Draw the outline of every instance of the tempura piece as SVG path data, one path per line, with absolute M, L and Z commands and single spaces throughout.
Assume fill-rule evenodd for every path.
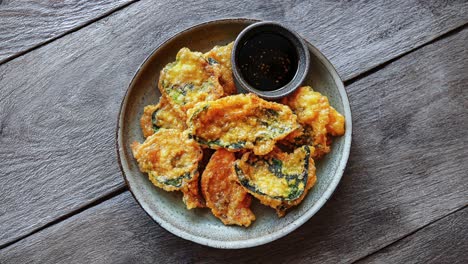
M 165 97 L 161 96 L 158 104 L 145 106 L 143 115 L 140 120 L 140 124 L 143 134 L 145 138 L 150 136 L 156 132 L 161 128 L 181 130 L 182 131 L 186 129 L 186 124 L 184 114 L 172 108 Z
M 314 158 L 319 158 L 330 151 L 331 138 L 327 135 L 340 136 L 344 134 L 344 117 L 333 108 L 330 105 L 327 97 L 315 91 L 309 86 L 301 87 L 292 94 L 282 100 L 282 103 L 289 106 L 297 116 L 299 122 L 303 128 L 303 134 L 298 136 L 293 139 L 289 138 L 287 139 L 293 146 L 306 145 L 311 145 L 316 148 L 316 152 Z
M 186 189 L 181 189 L 184 195 L 183 200 L 187 207 L 188 208 L 194 208 L 198 207 L 199 208 L 206 207 L 205 201 L 202 194 L 200 186 L 201 186 L 200 182 L 202 181 L 200 176 L 198 181 L 192 181 Z M 208 163 L 214 151 L 212 149 L 204 148 L 202 151 L 203 155 L 202 159 L 198 163 L 198 167 L 199 175 L 203 174 Z
M 270 153 L 264 156 L 257 156 L 250 153 L 245 153 L 240 160 L 236 161 L 235 165 L 235 169 L 238 179 L 242 186 L 262 203 L 275 209 L 279 217 L 284 216 L 287 209 L 300 203 L 315 183 L 316 179 L 314 160 L 311 157 L 314 151 L 313 147 L 305 146 L 296 149 L 294 152 L 289 154 L 276 148 Z
M 236 159 L 234 154 L 224 149 L 218 149 L 212 156 L 204 172 L 201 177 L 201 185 L 203 194 L 206 200 L 206 206 L 210 208 L 213 214 L 218 218 L 226 225 L 236 225 L 248 227 L 256 217 L 250 209 L 251 197 L 237 181 L 237 177 L 234 168 L 234 163 Z
M 207 58 L 210 65 L 211 65 L 220 72 L 220 82 L 223 87 L 224 93 L 226 96 L 231 95 L 236 93 L 236 89 L 233 78 L 232 71 L 231 59 L 231 55 L 233 44 L 232 42 L 224 46 L 216 46 L 212 49 L 203 55 Z
M 214 149 L 225 148 L 231 151 L 237 151 L 247 149 L 252 149 L 256 155 L 264 155 L 270 152 L 274 148 L 276 141 L 281 140 L 298 127 L 296 120 L 297 118 L 287 106 L 280 104 L 266 101 L 253 94 L 239 94 L 222 98 L 215 101 L 201 102 L 188 112 L 189 116 L 187 123 L 190 136 L 203 145 Z
M 201 52 L 193 52 L 186 48 L 182 48 L 177 54 L 175 62 L 170 63 L 164 67 L 161 73 L 158 87 L 163 95 L 168 99 L 170 104 L 176 109 L 185 113 L 188 109 L 192 108 L 196 103 L 208 100 L 214 100 L 222 97 L 224 93 L 223 88 L 219 82 L 219 72 L 210 65 Z
M 183 194 L 183 201 L 188 209 L 198 208 L 202 208 L 206 207 L 205 202 L 201 193 L 200 188 L 200 181 L 198 176 L 197 179 L 189 182 L 181 190 Z
M 139 167 L 142 172 L 148 173 L 149 178 L 154 185 L 168 191 L 182 190 L 184 193 L 193 192 L 192 186 L 194 181 L 198 182 L 199 175 L 198 170 L 198 163 L 202 158 L 202 151 L 199 145 L 193 140 L 188 138 L 187 134 L 177 130 L 169 129 L 161 129 L 147 138 L 142 145 L 135 141 L 132 145 L 132 152 L 138 163 Z M 187 204 L 188 209 L 193 208 L 192 205 Z
M 330 106 L 329 117 L 329 122 L 326 127 L 328 133 L 332 135 L 333 136 L 340 136 L 344 135 L 345 131 L 345 127 L 344 126 L 345 120 L 344 116 L 337 112 L 334 108 Z

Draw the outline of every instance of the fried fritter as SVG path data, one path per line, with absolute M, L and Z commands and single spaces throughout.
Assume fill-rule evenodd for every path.
M 233 44 L 232 42 L 224 46 L 216 46 L 208 52 L 204 54 L 208 61 L 215 69 L 219 70 L 220 76 L 220 82 L 223 87 L 224 93 L 226 96 L 231 95 L 236 93 L 236 89 L 233 78 L 232 71 L 231 59 L 231 55 Z
M 204 172 L 201 177 L 201 185 L 203 194 L 206 200 L 206 205 L 211 209 L 212 213 L 226 225 L 236 225 L 248 227 L 256 217 L 250 209 L 251 197 L 237 181 L 237 177 L 234 168 L 234 163 L 236 159 L 234 154 L 224 149 L 218 149 L 212 156 Z
M 316 179 L 314 160 L 311 157 L 314 151 L 313 147 L 304 146 L 296 149 L 293 153 L 286 153 L 276 148 L 266 156 L 257 156 L 250 153 L 245 153 L 240 160 L 236 161 L 235 168 L 239 183 L 250 193 L 262 203 L 275 209 L 279 217 L 284 216 L 287 209 L 300 203 L 315 183 Z
M 237 151 L 247 149 L 252 149 L 256 155 L 264 155 L 270 152 L 274 148 L 276 141 L 281 140 L 298 127 L 296 115 L 287 106 L 280 104 L 266 101 L 253 94 L 239 94 L 222 98 L 215 101 L 201 102 L 188 112 L 189 116 L 187 123 L 190 136 L 203 145 L 211 148 L 218 149 L 222 147 L 232 151 Z
M 182 113 L 173 109 L 164 96 L 161 96 L 158 104 L 145 106 L 143 115 L 140 120 L 140 124 L 144 137 L 148 137 L 153 134 L 161 128 L 181 130 L 181 131 L 186 129 L 185 115 Z
M 188 138 L 186 134 L 180 131 L 172 129 L 161 129 L 147 138 L 142 145 L 135 141 L 132 145 L 132 152 L 138 163 L 139 167 L 142 172 L 148 173 L 149 178 L 154 185 L 168 191 L 181 190 L 190 182 L 198 180 L 198 163 L 202 158 L 202 151 L 199 145 L 193 140 Z
M 345 120 L 344 116 L 337 112 L 334 108 L 330 106 L 329 117 L 329 122 L 326 127 L 328 133 L 332 135 L 333 136 L 340 136 L 344 135 L 345 131 L 345 127 L 344 126 Z
M 344 117 L 333 108 L 330 105 L 327 97 L 315 91 L 309 86 L 305 86 L 299 88 L 292 94 L 287 97 L 283 98 L 282 103 L 290 107 L 298 117 L 298 121 L 302 127 L 302 133 L 297 133 L 295 138 L 288 137 L 286 140 L 294 146 L 309 145 L 316 147 L 316 152 L 314 158 L 319 158 L 330 151 L 331 138 L 328 135 L 339 136 L 344 134 Z
M 208 100 L 216 100 L 224 95 L 223 88 L 219 82 L 220 73 L 209 64 L 207 59 L 199 52 L 193 52 L 186 48 L 182 48 L 178 53 L 176 57 L 176 61 L 165 66 L 161 72 L 158 86 L 162 94 L 167 98 L 169 102 L 175 109 L 179 109 L 184 113 L 189 109 L 193 107 L 196 103 Z
M 201 176 L 198 181 L 193 181 L 188 184 L 186 189 L 182 189 L 183 195 L 184 193 L 183 200 L 186 205 L 188 209 L 197 207 L 200 208 L 207 207 L 201 191 Z M 203 157 L 198 163 L 198 167 L 199 175 L 203 174 L 208 163 L 214 151 L 210 149 L 204 148 L 206 149 L 202 149 Z
M 206 207 L 205 202 L 201 193 L 200 188 L 200 177 L 198 177 L 192 181 L 188 182 L 181 190 L 183 194 L 183 201 L 188 209 L 198 208 L 202 208 Z

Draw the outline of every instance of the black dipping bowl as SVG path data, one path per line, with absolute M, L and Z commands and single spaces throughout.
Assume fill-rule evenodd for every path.
M 238 92 L 243 93 L 254 93 L 265 99 L 275 100 L 286 96 L 296 90 L 302 84 L 306 77 L 309 70 L 310 58 L 309 51 L 303 39 L 295 32 L 285 27 L 278 23 L 272 22 L 259 22 L 251 25 L 244 29 L 237 37 L 234 43 L 231 59 L 232 63 L 232 68 L 234 80 L 237 87 Z M 260 34 L 274 34 L 283 37 L 288 40 L 295 56 L 297 64 L 297 70 L 291 80 L 284 85 L 273 90 L 261 90 L 254 87 L 247 81 L 241 70 L 240 59 L 240 52 L 243 46 L 251 39 Z

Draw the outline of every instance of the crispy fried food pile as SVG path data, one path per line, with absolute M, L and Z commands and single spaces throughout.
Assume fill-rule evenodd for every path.
M 327 97 L 307 86 L 302 87 L 279 103 L 266 101 L 253 94 L 237 94 L 232 75 L 231 62 L 232 43 L 224 46 L 217 46 L 205 53 L 192 51 L 183 47 L 176 56 L 176 61 L 168 64 L 161 71 L 158 87 L 162 95 L 157 104 L 144 107 L 140 122 L 143 136 L 147 139 L 142 143 L 134 142 L 131 148 L 141 171 L 148 174 L 150 181 L 156 186 L 167 191 L 182 191 L 182 199 L 188 209 L 206 207 L 226 225 L 250 226 L 256 217 L 250 208 L 252 197 L 258 199 L 261 203 L 274 209 L 279 217 L 284 216 L 288 209 L 301 203 L 316 182 L 315 161 L 331 151 L 332 136 L 341 136 L 345 133 L 344 117 L 329 104 Z

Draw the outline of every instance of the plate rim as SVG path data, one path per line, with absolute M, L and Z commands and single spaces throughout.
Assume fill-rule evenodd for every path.
M 152 56 L 164 45 L 185 32 L 211 24 L 222 22 L 248 22 L 253 23 L 266 20 L 252 18 L 236 17 L 209 20 L 193 25 L 175 33 L 160 44 L 151 52 L 139 66 L 135 72 L 125 92 L 119 109 L 115 135 L 115 143 L 119 168 L 122 176 L 129 191 L 137 203 L 150 218 L 162 227 L 171 233 L 179 237 L 196 243 L 215 248 L 226 249 L 236 249 L 253 247 L 262 245 L 276 240 L 292 232 L 305 223 L 320 210 L 333 194 L 342 178 L 348 161 L 352 142 L 352 115 L 348 97 L 343 81 L 333 65 L 317 48 L 304 38 L 304 40 L 309 48 L 330 73 L 337 86 L 343 105 L 344 113 L 345 117 L 349 116 L 345 121 L 346 128 L 342 156 L 332 180 L 323 194 L 312 206 L 308 211 L 279 231 L 274 233 L 270 233 L 263 236 L 243 240 L 229 241 L 219 240 L 202 237 L 191 234 L 165 221 L 149 209 L 145 202 L 140 200 L 135 193 L 127 178 L 125 164 L 123 164 L 123 158 L 124 154 L 122 133 L 123 121 L 123 114 L 126 109 L 129 93 L 143 67 Z

